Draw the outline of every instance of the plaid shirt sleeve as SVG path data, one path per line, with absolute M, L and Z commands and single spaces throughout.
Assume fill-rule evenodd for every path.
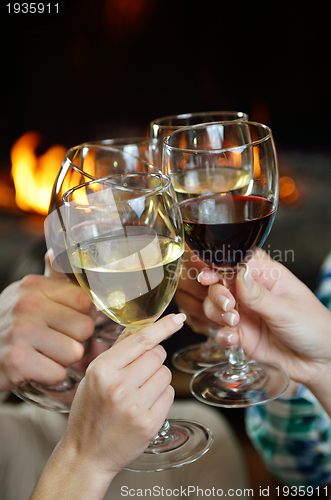
M 323 263 L 320 271 L 319 284 L 317 289 L 315 293 L 321 302 L 331 311 L 331 252 L 326 258 Z
M 264 460 L 266 465 L 277 479 L 282 483 L 291 486 L 310 486 L 314 487 L 326 485 L 331 482 L 331 423 L 330 418 L 309 390 L 300 385 L 296 397 L 290 399 L 280 398 L 267 404 L 246 408 L 246 430 L 255 448 Z

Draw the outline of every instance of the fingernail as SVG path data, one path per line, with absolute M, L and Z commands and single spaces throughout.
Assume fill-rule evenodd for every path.
M 226 334 L 221 331 L 220 332 L 217 336 L 220 342 L 221 341 L 222 343 L 226 343 L 230 344 L 231 342 L 231 340 L 234 334 L 232 333 L 230 333 Z
M 229 343 L 230 343 L 233 336 L 233 333 L 230 334 L 226 335 L 228 336 L 224 336 L 224 340 L 225 340 Z
M 227 312 L 228 313 L 224 313 L 221 315 L 223 322 L 227 323 L 230 326 L 234 326 L 235 321 L 236 317 L 236 314 Z
M 249 267 L 246 263 L 244 264 L 243 265 L 243 271 L 241 271 L 242 276 L 244 285 L 247 287 L 245 288 L 250 288 L 250 287 L 252 283 L 252 279 L 250 273 Z
M 219 306 L 225 311 L 227 311 L 227 307 L 229 303 L 229 299 L 226 297 L 222 295 L 220 295 L 216 297 L 216 301 Z
M 235 317 L 236 317 L 235 314 L 231 313 L 229 317 L 229 318 L 228 322 L 230 326 L 233 326 L 234 325 Z
M 184 313 L 180 313 L 173 316 L 173 321 L 178 325 L 183 324 L 181 323 L 185 322 L 186 318 L 187 318 L 185 314 Z
M 197 281 L 200 283 L 201 283 L 200 279 L 201 277 L 204 273 L 204 271 L 203 271 L 199 273 L 197 277 Z

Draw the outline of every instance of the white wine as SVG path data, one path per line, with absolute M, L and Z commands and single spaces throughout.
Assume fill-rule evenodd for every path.
M 183 170 L 183 172 L 176 172 L 171 175 L 172 184 L 177 194 L 178 202 L 181 202 L 187 199 L 201 195 L 213 194 L 230 191 L 236 194 L 246 194 L 249 189 L 250 183 L 252 176 L 249 171 L 232 167 L 198 167 L 193 169 L 188 168 Z
M 138 329 L 149 323 L 154 322 L 164 311 L 174 295 L 181 272 L 184 244 L 167 237 L 162 237 L 152 233 L 150 228 L 140 226 L 128 227 L 124 228 L 126 234 L 121 234 L 109 237 L 93 239 L 85 243 L 72 253 L 70 260 L 77 279 L 84 290 L 88 293 L 95 305 L 112 319 L 124 326 L 129 326 L 131 330 Z

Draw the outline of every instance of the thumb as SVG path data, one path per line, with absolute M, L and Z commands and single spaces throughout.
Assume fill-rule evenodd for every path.
M 279 319 L 279 314 L 280 308 L 284 303 L 282 296 L 274 294 L 265 287 L 251 277 L 249 268 L 246 264 L 238 274 L 236 284 L 236 291 L 238 300 L 248 309 L 257 313 L 265 320 L 270 323 L 274 322 L 276 318 Z

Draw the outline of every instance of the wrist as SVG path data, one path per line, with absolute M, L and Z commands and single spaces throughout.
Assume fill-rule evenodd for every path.
M 102 468 L 93 457 L 92 453 L 87 454 L 73 444 L 66 441 L 65 434 L 63 438 L 59 443 L 56 449 L 57 459 L 64 463 L 66 468 L 70 469 L 82 480 L 84 475 L 86 483 L 94 486 L 96 484 L 107 489 L 109 485 L 118 472 L 116 471 L 106 470 L 106 468 Z
M 89 500 L 92 498 L 95 500 L 103 499 L 106 492 L 111 482 L 117 473 L 103 470 L 94 463 L 92 458 L 86 456 L 73 446 L 62 439 L 54 450 L 41 476 L 31 500 L 36 500 L 46 498 L 49 500 L 80 498 L 80 500 Z

